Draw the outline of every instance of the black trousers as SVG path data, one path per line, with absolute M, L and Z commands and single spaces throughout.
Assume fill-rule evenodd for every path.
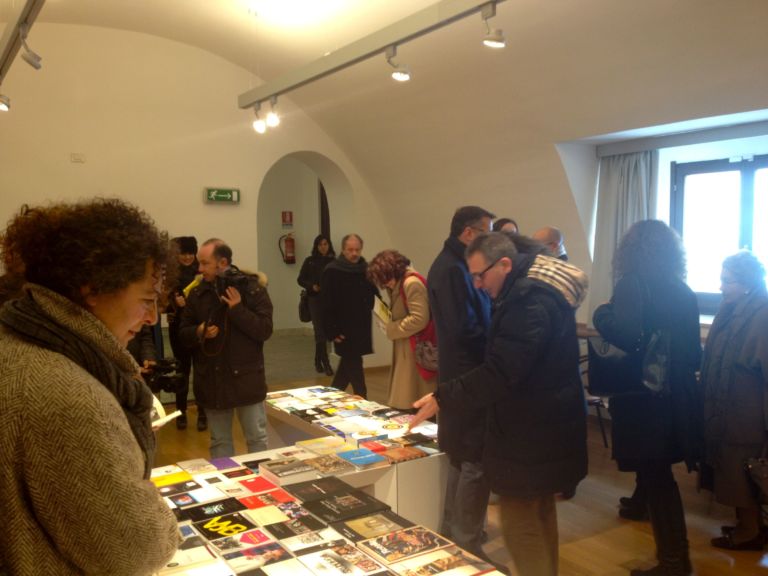
M 363 368 L 363 360 L 362 356 L 352 356 L 347 355 L 342 356 L 332 383 L 333 387 L 343 391 L 351 383 L 354 393 L 367 399 L 367 390 Z

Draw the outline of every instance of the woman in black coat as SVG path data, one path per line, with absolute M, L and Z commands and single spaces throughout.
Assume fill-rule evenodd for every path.
M 304 260 L 297 281 L 307 292 L 310 312 L 315 338 L 315 367 L 318 373 L 324 372 L 329 376 L 334 374 L 329 361 L 327 347 L 327 339 L 323 328 L 322 309 L 320 302 L 321 280 L 322 274 L 326 266 L 335 259 L 335 253 L 331 241 L 325 235 L 321 234 L 314 239 L 311 255 Z
M 721 278 L 722 303 L 707 337 L 701 378 L 704 390 L 706 461 L 713 473 L 712 488 L 718 503 L 735 508 L 737 524 L 723 528 L 723 535 L 712 540 L 712 546 L 735 550 L 762 550 L 766 541 L 759 497 L 744 468 L 744 460 L 760 456 L 768 443 L 766 397 L 768 393 L 768 294 L 766 290 L 764 267 L 752 253 L 743 251 L 724 259 Z
M 634 224 L 621 240 L 613 261 L 614 291 L 611 301 L 595 310 L 593 324 L 607 341 L 628 352 L 643 346 L 643 335 L 658 328 L 670 333 L 670 394 L 665 396 L 646 394 L 613 397 L 610 402 L 612 421 L 613 455 L 621 471 L 636 471 L 638 485 L 646 494 L 647 507 L 654 533 L 659 564 L 650 570 L 631 570 L 632 575 L 675 576 L 691 574 L 686 527 L 680 493 L 672 472 L 672 464 L 685 460 L 689 470 L 694 468 L 699 457 L 700 436 L 699 397 L 695 375 L 701 356 L 699 315 L 695 295 L 685 283 L 685 257 L 680 237 L 662 221 L 646 220 Z

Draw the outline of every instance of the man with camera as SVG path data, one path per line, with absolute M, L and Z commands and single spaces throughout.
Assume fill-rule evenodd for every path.
M 205 408 L 211 435 L 210 453 L 213 458 L 235 455 L 232 434 L 232 417 L 236 409 L 249 453 L 267 449 L 266 417 L 263 402 L 266 396 L 263 344 L 272 334 L 272 304 L 266 289 L 266 277 L 262 274 L 245 274 L 232 264 L 232 249 L 221 239 L 210 239 L 202 244 L 197 255 L 202 282 L 190 292 L 183 311 L 179 335 L 181 344 L 193 350 L 194 377 L 193 386 L 196 401 Z

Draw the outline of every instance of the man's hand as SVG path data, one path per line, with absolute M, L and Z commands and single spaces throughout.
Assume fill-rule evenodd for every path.
M 313 284 L 312 286 L 312 290 L 317 293 L 319 293 L 321 289 L 320 285 L 318 284 Z
M 241 293 L 235 288 L 229 285 L 226 289 L 225 293 L 221 296 L 221 300 L 226 303 L 230 310 L 242 302 Z
M 211 325 L 205 326 L 205 323 L 201 323 L 197 328 L 197 334 L 198 338 L 212 339 L 217 337 L 219 330 L 216 325 Z
M 186 305 L 186 301 L 184 297 L 181 293 L 177 293 L 174 297 L 174 299 L 175 303 L 178 308 L 182 308 Z
M 336 343 L 340 343 L 344 341 L 345 340 L 345 336 L 342 334 L 340 334 L 334 338 L 333 341 Z
M 410 431 L 429 418 L 433 417 L 439 410 L 439 406 L 435 397 L 432 393 L 430 393 L 413 403 L 413 407 L 419 410 L 409 424 L 408 430 Z

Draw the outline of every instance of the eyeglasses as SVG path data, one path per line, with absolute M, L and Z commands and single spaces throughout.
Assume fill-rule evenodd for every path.
M 474 281 L 483 281 L 485 276 L 487 272 L 497 264 L 502 258 L 498 258 L 485 268 L 485 269 L 480 272 L 471 273 L 470 275 Z

